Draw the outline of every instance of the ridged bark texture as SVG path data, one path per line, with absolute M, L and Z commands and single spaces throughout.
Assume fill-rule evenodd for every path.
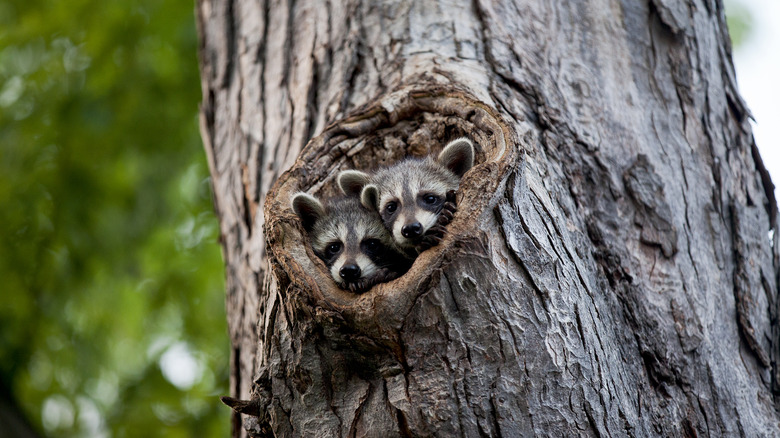
M 737 93 L 723 8 L 720 0 L 446 1 L 299 1 L 198 0 L 203 97 L 200 124 L 209 161 L 227 271 L 227 308 L 232 344 L 231 404 L 237 413 L 233 435 L 346 437 L 361 436 L 778 436 L 778 399 L 780 242 L 773 186 L 754 145 L 745 105 Z M 326 197 L 335 193 L 335 173 L 348 167 L 368 170 L 408 155 L 425 156 L 460 134 L 477 143 L 477 166 L 464 176 L 458 196 L 459 209 L 442 244 L 422 254 L 408 274 L 359 296 L 337 289 L 309 246 L 289 206 L 289 196 L 300 189 Z

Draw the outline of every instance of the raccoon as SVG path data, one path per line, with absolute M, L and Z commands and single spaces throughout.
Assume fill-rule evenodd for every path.
M 409 269 L 411 262 L 398 248 L 377 214 L 363 207 L 357 198 L 337 198 L 330 200 L 324 205 L 316 197 L 300 192 L 293 196 L 291 202 L 293 210 L 300 220 L 310 239 L 310 244 L 315 253 L 327 266 L 332 278 L 340 288 L 356 293 L 365 292 L 375 284 L 391 280 L 403 274 Z
M 473 166 L 474 156 L 474 146 L 468 138 L 459 138 L 448 143 L 435 160 L 430 156 L 423 159 L 408 158 L 389 167 L 379 170 L 372 175 L 352 170 L 341 172 L 338 177 L 338 185 L 346 195 L 359 195 L 362 205 L 378 212 L 385 226 L 391 233 L 394 240 L 409 256 L 414 257 L 422 251 L 438 244 L 443 237 L 445 230 L 444 226 L 450 222 L 455 211 L 455 192 L 464 173 Z

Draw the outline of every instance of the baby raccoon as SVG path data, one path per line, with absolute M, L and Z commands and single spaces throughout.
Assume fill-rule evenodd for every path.
M 450 222 L 455 211 L 455 193 L 462 175 L 473 166 L 474 150 L 472 142 L 466 138 L 459 138 L 447 144 L 435 160 L 430 156 L 423 159 L 409 158 L 369 175 L 363 172 L 351 170 L 341 172 L 338 177 L 338 183 L 342 191 L 348 195 L 359 195 L 362 204 L 368 208 L 378 211 L 385 226 L 392 234 L 393 239 L 410 257 L 415 257 L 418 253 L 439 243 L 445 232 L 444 226 Z
M 292 207 L 309 236 L 311 245 L 316 255 L 323 260 L 336 284 L 343 289 L 356 293 L 364 292 L 376 284 L 394 279 L 406 272 L 411 265 L 411 261 L 399 251 L 376 213 L 363 207 L 356 198 L 340 198 L 329 200 L 325 206 L 316 197 L 300 192 L 292 196 Z

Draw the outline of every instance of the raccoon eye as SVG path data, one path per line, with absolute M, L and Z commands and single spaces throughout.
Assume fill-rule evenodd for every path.
M 397 207 L 397 203 L 395 202 L 390 202 L 386 205 L 385 210 L 389 213 L 393 213 L 396 211 Z
M 438 197 L 432 194 L 425 194 L 423 198 L 424 202 L 428 204 L 434 204 L 438 201 Z
M 368 248 L 373 250 L 374 249 L 378 248 L 380 245 L 380 244 L 379 240 L 375 239 L 368 239 L 364 241 L 364 243 Z
M 329 255 L 334 255 L 340 251 L 342 247 L 342 246 L 341 242 L 333 242 L 326 247 L 326 250 Z

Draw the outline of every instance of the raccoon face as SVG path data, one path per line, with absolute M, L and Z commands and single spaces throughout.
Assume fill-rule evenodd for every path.
M 293 208 L 307 231 L 311 240 L 311 245 L 315 253 L 327 266 L 332 278 L 341 288 L 359 292 L 366 290 L 378 282 L 397 276 L 388 274 L 401 273 L 405 259 L 397 250 L 389 234 L 375 213 L 364 208 L 356 198 L 347 198 L 330 201 L 326 208 L 315 198 L 303 193 L 294 195 L 292 202 Z
M 375 185 L 367 185 L 362 194 L 366 200 L 376 207 L 385 226 L 391 233 L 395 241 L 401 246 L 406 248 L 415 246 L 420 242 L 426 231 L 436 224 L 441 209 L 446 199 L 446 193 L 451 190 L 456 190 L 458 186 L 458 179 L 453 175 L 448 175 L 428 160 L 418 162 L 410 162 L 404 163 L 404 178 L 381 180 Z
M 329 221 L 322 226 L 320 232 L 312 241 L 313 250 L 326 264 L 335 282 L 344 288 L 349 289 L 350 284 L 372 277 L 377 273 L 383 263 L 384 256 L 387 251 L 387 235 L 386 230 L 382 229 L 371 230 L 364 227 L 365 223 L 359 223 L 355 224 L 342 222 L 337 223 Z
M 378 211 L 386 228 L 391 232 L 393 238 L 398 245 L 406 249 L 418 245 L 427 231 L 436 224 L 448 191 L 457 190 L 460 178 L 473 165 L 474 151 L 471 141 L 465 138 L 460 138 L 449 143 L 435 159 L 428 157 L 422 160 L 408 159 L 380 171 L 372 176 L 356 171 L 344 171 L 339 176 L 339 186 L 346 195 L 360 193 L 362 204 Z

